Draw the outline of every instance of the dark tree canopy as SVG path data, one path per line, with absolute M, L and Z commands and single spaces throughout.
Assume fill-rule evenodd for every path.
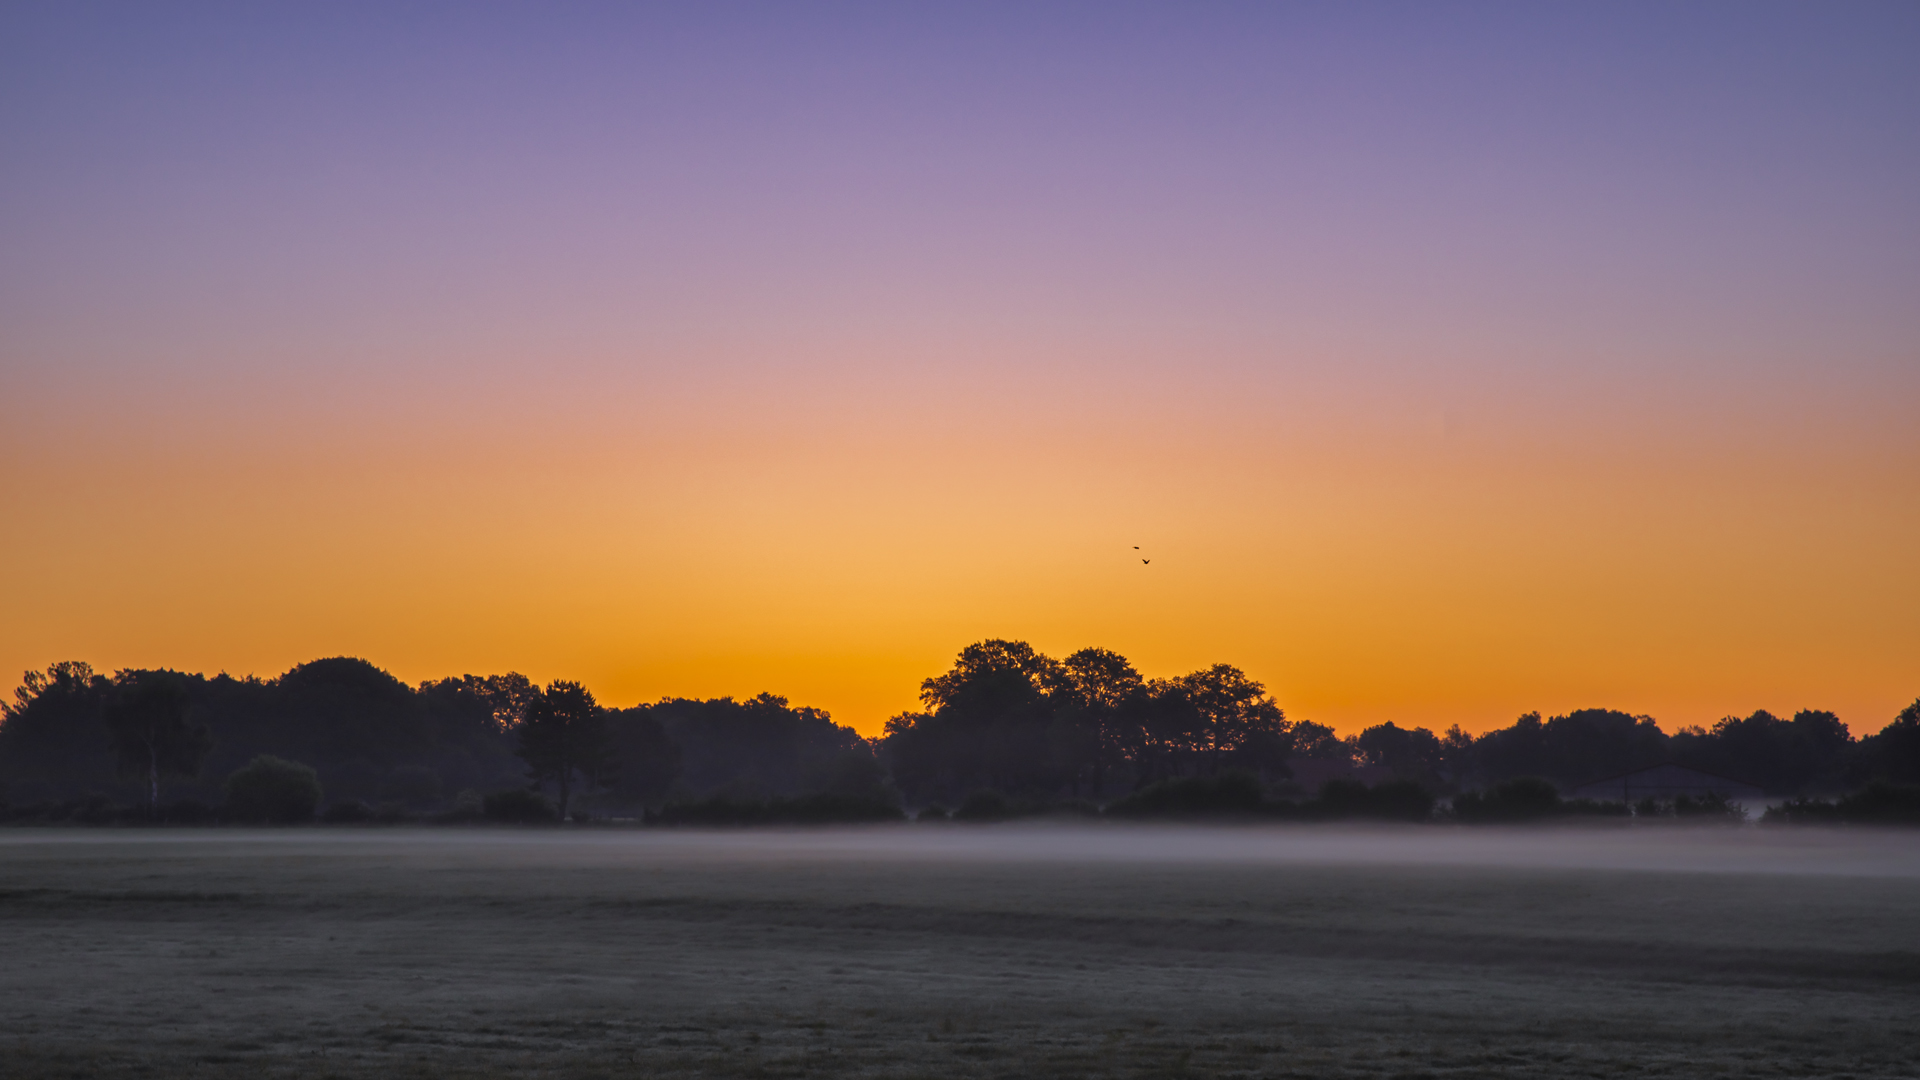
M 1709 733 L 1698 735 L 1684 732 L 1673 740 L 1672 756 L 1681 763 L 1746 780 L 1776 794 L 1787 794 L 1803 790 L 1819 781 L 1835 782 L 1844 766 L 1842 757 L 1855 743 L 1847 729 L 1831 712 L 1803 710 L 1787 722 L 1762 709 L 1745 718 L 1727 717 L 1716 723 Z
M 1668 759 L 1667 737 L 1650 717 L 1636 716 L 1616 710 L 1584 709 L 1543 721 L 1537 712 L 1524 715 L 1509 728 L 1491 732 L 1477 740 L 1459 763 L 1461 772 L 1487 782 L 1523 777 L 1544 777 L 1562 784 L 1573 784 L 1658 763 Z
M 1869 740 L 1871 770 L 1874 778 L 1907 785 L 1920 784 L 1920 698 L 1899 712 L 1894 721 Z
M 819 778 L 843 753 L 867 751 L 867 742 L 852 729 L 836 724 L 825 710 L 791 706 L 786 698 L 764 693 L 745 701 L 723 698 L 707 700 L 669 699 L 630 711 L 636 723 L 648 718 L 679 750 L 678 786 L 687 796 L 702 798 L 720 794 L 743 798 L 785 797 L 816 789 Z M 663 761 L 652 774 L 658 778 L 666 766 Z
M 1145 783 L 1177 776 L 1213 775 L 1236 767 L 1268 775 L 1287 775 L 1285 761 L 1291 750 L 1291 729 L 1279 707 L 1267 697 L 1263 686 L 1230 665 L 1219 664 L 1184 676 L 1149 682 L 1130 710 L 1122 710 L 1121 744 L 1130 748 L 1133 765 Z
M 172 672 L 127 673 L 119 682 L 105 712 L 105 721 L 113 746 L 116 763 L 121 774 L 146 780 L 150 810 L 159 810 L 161 777 L 195 777 L 213 744 L 206 725 L 190 720 L 191 701 L 184 677 Z
M 1292 725 L 1293 757 L 1326 761 L 1342 764 L 1352 764 L 1357 753 L 1355 744 L 1339 738 L 1331 727 L 1310 721 L 1303 720 Z
M 1758 712 L 1668 734 L 1649 717 L 1595 707 L 1547 717 L 1535 712 L 1481 735 L 1383 722 L 1345 739 L 1323 724 L 1290 721 L 1261 684 L 1231 665 L 1218 664 L 1172 678 L 1147 679 L 1115 651 L 1088 647 L 1057 661 L 1021 641 L 990 639 L 961 649 L 950 669 L 922 682 L 922 708 L 889 719 L 880 738 L 869 741 L 823 712 L 765 693 L 747 700 L 670 698 L 621 710 L 601 710 L 583 686 L 559 681 L 542 690 L 521 674 L 463 675 L 410 686 L 362 659 L 338 657 L 302 664 L 273 679 L 123 669 L 108 678 L 75 661 L 28 673 L 0 711 L 0 804 L 106 801 L 155 805 L 163 791 L 204 815 L 227 795 L 221 780 L 264 756 L 306 765 L 342 809 L 332 819 L 389 820 L 409 812 L 478 819 L 487 795 L 525 787 L 529 769 L 569 809 L 625 817 L 704 800 L 742 820 L 823 820 L 850 807 L 897 817 L 897 803 L 1002 806 L 1010 813 L 1087 801 L 1108 803 L 1153 786 L 1139 805 L 1244 787 L 1247 776 L 1277 797 L 1308 801 L 1329 776 L 1368 788 L 1399 782 L 1442 795 L 1489 792 L 1510 781 L 1536 777 L 1561 788 L 1667 761 L 1756 784 L 1777 795 L 1837 795 L 1876 782 L 1920 784 L 1920 700 L 1906 707 L 1880 734 L 1857 740 L 1831 711 Z
M 45 672 L 28 671 L 0 720 L 0 795 L 17 803 L 68 797 L 90 791 L 109 790 L 116 779 L 112 755 L 104 745 L 103 713 L 113 685 L 81 661 L 52 664 Z
M 1390 722 L 1363 730 L 1354 743 L 1359 757 L 1366 764 L 1384 767 L 1399 775 L 1411 778 L 1435 775 L 1446 763 L 1446 749 L 1440 738 L 1425 728 L 1403 728 Z
M 983 788 L 1027 797 L 1105 797 L 1171 777 L 1217 774 L 1232 768 L 1285 777 L 1291 730 L 1281 710 L 1241 670 L 1222 664 L 1173 679 L 1144 681 L 1123 657 L 1104 649 L 1084 649 L 1059 662 L 1039 653 L 1023 641 L 988 640 L 962 650 L 949 673 L 925 680 L 921 695 L 929 710 L 899 715 L 888 722 L 881 749 L 898 785 L 913 799 L 954 803 Z
M 647 707 L 610 712 L 609 733 L 612 755 L 619 764 L 618 773 L 613 782 L 613 790 L 624 804 L 645 806 L 658 805 L 668 797 L 681 770 L 681 749 Z
M 529 703 L 518 729 L 519 743 L 516 753 L 527 763 L 529 777 L 537 783 L 553 782 L 559 793 L 558 811 L 563 819 L 567 818 L 575 782 L 588 785 L 611 783 L 615 773 L 612 740 L 606 714 L 583 685 L 569 681 L 555 681 Z

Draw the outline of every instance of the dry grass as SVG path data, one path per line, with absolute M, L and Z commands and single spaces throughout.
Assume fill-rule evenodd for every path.
M 1755 855 L 1735 869 L 1679 870 L 1655 840 L 1637 867 L 1618 844 L 1533 865 L 1540 833 L 1454 861 L 1405 857 L 1406 835 L 1146 831 L 767 834 L 350 831 L 146 833 L 0 832 L 0 1076 L 1279 1076 L 1920 1076 L 1920 885 L 1908 836 L 1879 837 L 1837 871 L 1819 848 Z

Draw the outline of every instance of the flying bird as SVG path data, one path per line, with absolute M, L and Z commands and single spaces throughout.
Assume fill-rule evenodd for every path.
M 1150 564 L 1150 559 L 1142 558 L 1143 565 Z

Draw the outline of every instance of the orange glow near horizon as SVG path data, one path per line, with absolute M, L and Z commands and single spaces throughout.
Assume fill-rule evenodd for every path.
M 1097 644 L 1158 677 L 1229 662 L 1266 684 L 1286 713 L 1352 733 L 1378 722 L 1484 731 L 1526 712 L 1618 707 L 1675 728 L 1759 710 L 1833 709 L 1857 733 L 1875 732 L 1920 693 L 1920 31 L 1907 7 L 1112 7 L 723 8 L 665 5 L 510 8 L 0 8 L 0 506 L 0 677 L 61 661 L 271 676 L 325 655 L 360 655 L 410 682 L 470 672 L 581 679 L 606 703 L 775 692 L 873 735 L 971 641 L 1015 637 L 1054 655 Z
M 1258 406 L 1151 385 L 1075 416 L 1053 393 L 1011 410 L 950 397 L 933 423 L 835 392 L 692 422 L 659 415 L 628 430 L 617 417 L 648 415 L 646 395 L 555 394 L 578 407 L 454 408 L 452 417 L 392 386 L 393 420 L 291 406 L 272 423 L 231 424 L 219 402 L 73 418 L 33 435 L 33 512 L 8 534 L 8 565 L 21 568 L 0 650 L 19 670 L 60 660 L 270 675 L 320 655 L 362 655 L 410 682 L 466 672 L 583 679 L 607 703 L 775 692 L 873 734 L 969 641 L 1012 636 L 1058 656 L 1088 644 L 1117 649 L 1151 676 L 1229 661 L 1266 683 L 1288 713 L 1351 733 L 1376 722 L 1485 731 L 1526 712 L 1604 706 L 1653 715 L 1670 729 L 1758 709 L 1833 708 L 1860 734 L 1876 730 L 1914 695 L 1916 569 L 1905 539 L 1920 533 L 1914 455 L 1869 414 L 1851 431 L 1829 417 L 1820 438 L 1725 451 L 1734 435 L 1696 412 L 1664 420 L 1639 409 L 1631 446 L 1604 441 L 1623 413 L 1595 401 L 1531 427 L 1462 410 L 1433 423 L 1414 404 L 1376 398 L 1376 417 L 1327 414 L 1263 385 Z

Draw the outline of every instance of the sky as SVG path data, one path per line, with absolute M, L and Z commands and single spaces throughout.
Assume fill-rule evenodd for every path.
M 1677 727 L 1759 710 L 1830 709 L 1864 735 L 1920 694 L 1920 8 L 1911 4 L 59 4 L 0 7 L 0 673 L 65 661 L 271 676 L 319 656 L 362 655 L 410 682 L 470 672 L 581 679 L 606 703 L 775 692 L 873 734 L 971 641 L 1014 637 L 1055 655 L 1101 645 L 1157 677 L 1230 662 L 1265 684 L 1288 714 L 1352 733 L 1379 722 L 1485 731 L 1526 712 L 1616 707 Z

